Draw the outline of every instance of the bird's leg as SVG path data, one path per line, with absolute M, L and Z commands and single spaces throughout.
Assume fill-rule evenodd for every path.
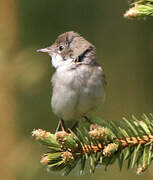
M 66 131 L 66 129 L 65 124 L 63 119 L 62 118 L 60 119 L 61 127 L 62 131 Z
M 93 123 L 90 119 L 89 120 L 87 116 L 83 116 L 86 121 L 90 124 L 94 124 Z
M 60 129 L 60 125 L 61 127 L 60 119 L 59 121 L 55 132 L 58 132 Z
M 60 117 L 56 131 L 57 133 L 61 127 L 62 131 L 66 131 L 65 124 L 64 125 L 64 120 L 61 118 Z
M 96 128 L 97 126 L 97 124 L 94 124 L 90 119 L 89 120 L 87 116 L 83 116 L 86 121 L 90 124 L 90 130 L 92 130 Z

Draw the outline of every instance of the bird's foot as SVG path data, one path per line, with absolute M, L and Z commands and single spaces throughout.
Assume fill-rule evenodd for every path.
M 98 125 L 93 123 L 87 116 L 84 116 L 84 118 L 90 125 L 90 130 L 93 130 L 97 128 L 98 126 Z

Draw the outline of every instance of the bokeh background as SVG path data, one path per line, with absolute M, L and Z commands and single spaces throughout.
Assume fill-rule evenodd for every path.
M 81 176 L 73 175 L 66 177 L 47 173 L 44 167 L 39 163 L 41 155 L 45 150 L 31 138 L 31 131 L 35 128 L 42 128 L 54 132 L 57 125 L 57 118 L 52 112 L 50 106 L 51 89 L 50 80 L 54 70 L 50 65 L 50 58 L 43 54 L 36 53 L 36 49 L 48 46 L 55 40 L 58 35 L 66 31 L 73 30 L 78 32 L 95 45 L 97 49 L 97 56 L 105 71 L 108 83 L 107 90 L 107 98 L 105 104 L 101 110 L 101 118 L 108 120 L 114 120 L 119 121 L 125 115 L 128 119 L 133 114 L 140 118 L 143 113 L 148 113 L 153 112 L 153 19 L 135 20 L 128 20 L 123 18 L 123 14 L 128 7 L 128 0 L 111 1 L 97 0 L 92 1 L 86 0 L 44 0 L 32 0 L 28 1 L 24 0 L 0 0 L 0 140 L 0 179 L 11 180 L 34 180 L 65 179 L 70 180 L 70 178 L 84 180 L 100 179 L 137 180 L 148 180 L 153 179 L 153 166 L 148 169 L 142 176 L 137 176 L 134 170 L 127 171 L 125 167 L 120 173 L 117 163 L 109 168 L 106 173 L 103 168 L 98 169 L 94 175 L 88 174 Z

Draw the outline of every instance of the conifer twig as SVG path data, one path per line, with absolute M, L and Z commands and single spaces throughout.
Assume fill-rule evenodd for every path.
M 125 12 L 124 17 L 127 18 L 131 19 L 143 17 L 149 17 L 149 16 L 153 17 L 153 0 L 135 0 L 131 5 L 132 7 L 128 10 Z
M 137 168 L 137 174 L 140 174 L 146 170 L 150 165 L 153 159 L 153 115 L 151 114 L 148 116 L 144 115 L 139 121 L 134 115 L 130 121 L 125 118 L 119 123 L 115 122 L 105 121 L 95 119 L 94 122 L 96 124 L 95 129 L 89 130 L 85 128 L 81 129 L 77 129 L 77 132 L 75 133 L 70 130 L 68 132 L 62 131 L 52 134 L 41 129 L 33 130 L 32 134 L 39 143 L 44 145 L 48 147 L 48 152 L 44 154 L 41 160 L 41 163 L 47 166 L 48 170 L 53 171 L 64 171 L 63 175 L 68 175 L 75 166 L 80 162 L 80 174 L 82 174 L 85 168 L 86 161 L 89 161 L 90 167 L 90 172 L 94 172 L 97 165 L 103 165 L 106 170 L 108 166 L 112 164 L 118 159 L 120 169 L 121 169 L 126 159 L 128 165 L 127 168 Z

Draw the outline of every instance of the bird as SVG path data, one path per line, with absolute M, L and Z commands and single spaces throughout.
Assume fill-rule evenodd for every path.
M 52 90 L 52 94 L 51 101 L 52 111 L 58 116 L 59 120 L 57 132 L 61 127 L 62 131 L 66 131 L 66 125 L 70 128 L 74 127 L 82 118 L 89 120 L 88 115 L 92 114 L 92 112 L 96 112 L 100 108 L 104 102 L 106 94 L 105 92 L 106 86 L 106 80 L 105 76 L 104 71 L 97 61 L 96 54 L 96 49 L 94 45 L 89 42 L 78 33 L 73 31 L 70 31 L 60 34 L 55 41 L 51 46 L 37 50 L 37 52 L 41 52 L 46 53 L 51 57 L 51 65 L 55 68 L 55 72 L 51 78 Z

